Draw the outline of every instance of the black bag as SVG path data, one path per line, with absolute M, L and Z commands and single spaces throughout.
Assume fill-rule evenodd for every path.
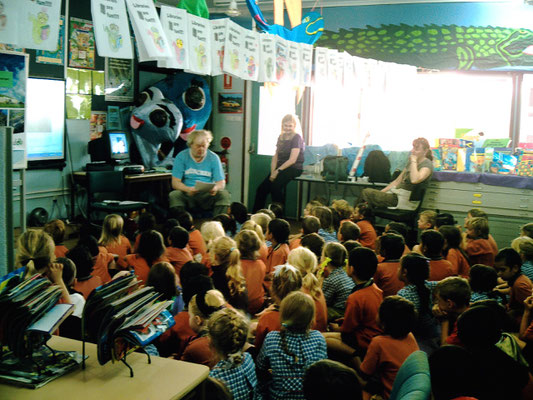
M 329 155 L 331 156 L 326 156 L 323 160 L 323 166 L 322 175 L 326 181 L 332 181 L 336 182 L 341 181 L 346 181 L 348 177 L 348 158 L 343 156 L 333 156 Z
M 390 183 L 391 181 L 391 176 L 390 171 L 391 165 L 389 160 L 384 153 L 380 150 L 372 150 L 368 155 L 365 161 L 364 168 L 363 176 L 368 176 L 369 182 Z

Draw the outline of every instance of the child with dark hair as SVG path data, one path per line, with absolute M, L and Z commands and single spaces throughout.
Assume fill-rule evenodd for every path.
M 169 244 L 165 251 L 165 256 L 168 261 L 174 268 L 177 275 L 178 276 L 183 265 L 189 261 L 193 261 L 193 257 L 187 246 L 189 239 L 189 234 L 185 228 L 176 225 L 170 232 L 167 240 Z
M 76 267 L 76 281 L 73 288 L 78 292 L 82 293 L 85 300 L 94 289 L 102 284 L 100 277 L 92 275 L 94 264 L 93 258 L 86 246 L 76 246 L 67 253 L 67 257 L 73 261 Z
M 448 213 L 438 213 L 436 217 L 435 224 L 435 228 L 440 231 L 440 227 L 445 225 L 450 226 L 454 226 L 457 222 L 454 218 L 452 214 Z
M 319 331 L 311 330 L 315 314 L 315 307 L 313 299 L 309 295 L 299 291 L 295 291 L 286 296 L 280 304 L 280 318 L 282 326 L 280 331 L 272 331 L 267 334 L 257 360 L 257 368 L 260 385 L 259 387 L 264 397 L 275 399 L 289 398 L 294 399 L 304 399 L 303 382 L 305 371 L 312 363 L 327 358 L 327 351 L 325 339 Z
M 408 234 L 409 229 L 405 223 L 399 222 L 390 222 L 385 226 L 384 233 L 394 233 L 398 234 L 403 237 L 405 243 L 403 255 L 409 254 L 411 251 L 407 244 L 407 240 Z
M 335 232 L 339 232 L 338 231 L 340 227 L 341 218 L 339 213 L 338 212 L 334 207 L 330 206 L 327 208 L 331 211 L 332 219 L 332 226 Z
M 64 237 L 65 237 L 66 227 L 63 221 L 58 219 L 55 219 L 45 224 L 43 228 L 44 232 L 48 233 L 52 238 L 56 247 L 54 252 L 56 257 L 64 257 L 68 251 L 67 247 L 63 245 Z
M 323 400 L 327 398 L 338 399 L 345 397 L 348 392 L 351 400 L 363 400 L 361 385 L 354 370 L 336 361 L 325 359 L 313 363 L 305 372 L 303 384 L 304 395 L 307 400 Z
M 488 219 L 481 217 L 476 217 L 468 220 L 466 227 L 466 243 L 465 250 L 469 258 L 471 264 L 481 264 L 490 266 L 494 266 L 494 260 L 495 254 L 492 246 L 489 240 L 489 230 Z
M 233 237 L 236 233 L 237 228 L 236 221 L 231 217 L 227 214 L 218 214 L 211 220 L 214 221 L 219 221 L 222 225 L 226 235 L 230 237 Z
M 504 295 L 494 290 L 498 284 L 498 276 L 495 269 L 481 264 L 476 264 L 470 268 L 469 275 L 469 283 L 472 291 L 470 301 L 470 303 L 474 303 L 478 301 L 494 299 L 501 303 L 505 300 L 505 295 Z
M 268 207 L 268 209 L 275 215 L 271 218 L 276 219 L 274 218 L 282 219 L 284 218 L 283 209 L 283 204 L 282 204 L 278 202 L 272 202 Z M 260 212 L 262 211 L 257 211 Z
M 177 219 L 173 218 L 168 218 L 165 222 L 161 230 L 161 233 L 165 241 L 164 243 L 167 247 L 169 246 L 168 239 L 171 230 L 175 227 L 180 226 L 179 222 Z
M 350 252 L 347 270 L 355 285 L 346 302 L 346 309 L 341 327 L 334 323 L 330 324 L 330 332 L 324 333 L 329 351 L 345 359 L 352 365 L 357 366 L 356 356 L 364 356 L 373 337 L 383 332 L 377 323 L 377 318 L 379 307 L 383 300 L 382 292 L 374 283 L 372 278 L 377 268 L 377 257 L 373 251 L 364 247 L 354 249 Z
M 359 242 L 363 245 L 361 246 L 367 247 L 373 250 L 375 247 L 377 236 L 374 226 L 373 226 L 375 217 L 373 211 L 367 203 L 361 203 L 356 205 L 352 219 L 356 223 L 360 229 L 360 233 Z
M 172 315 L 176 315 L 183 310 L 184 304 L 179 283 L 179 279 L 173 266 L 167 262 L 161 262 L 152 266 L 148 275 L 146 286 L 154 287 L 155 290 L 162 295 L 161 300 L 172 300 L 173 303 L 170 309 Z
M 352 240 L 348 240 L 341 244 L 345 247 L 348 255 L 353 249 L 358 248 L 363 246 L 357 241 L 353 240 Z
M 519 324 L 524 310 L 524 302 L 532 293 L 533 289 L 533 285 L 530 279 L 523 275 L 521 271 L 522 260 L 519 254 L 513 249 L 508 247 L 500 250 L 495 258 L 494 268 L 497 273 L 499 278 L 505 281 L 510 291 L 505 288 L 497 288 L 504 293 L 509 292 L 509 302 L 507 306 L 509 315 Z
M 271 245 L 268 249 L 266 264 L 266 270 L 265 283 L 267 288 L 270 287 L 271 275 L 275 267 L 286 263 L 288 255 L 290 251 L 288 242 L 290 231 L 290 225 L 285 219 L 274 219 L 269 222 L 266 234 L 266 240 L 270 241 Z
M 459 277 L 448 277 L 437 283 L 435 287 L 434 292 L 437 307 L 433 310 L 435 314 L 442 318 L 441 323 L 441 344 L 449 344 L 460 345 L 462 344 L 457 335 L 457 324 L 456 320 L 462 313 L 468 309 L 470 304 L 471 290 L 467 280 Z M 450 322 L 455 321 L 451 334 L 449 334 Z
M 80 237 L 77 244 L 87 247 L 93 258 L 94 263 L 92 275 L 99 276 L 103 284 L 109 282 L 111 279 L 110 271 L 116 272 L 115 255 L 108 252 L 104 246 L 99 246 L 95 237 L 91 235 L 85 235 Z
M 533 222 L 529 223 L 528 223 L 520 227 L 520 236 L 526 236 L 532 238 L 533 238 Z
M 152 213 L 144 211 L 138 218 L 138 234 L 136 235 L 134 247 L 134 251 L 137 252 L 141 235 L 145 232 L 155 229 L 156 225 L 156 221 L 155 217 Z
M 193 257 L 196 257 L 199 253 L 201 256 L 200 260 L 208 259 L 207 248 L 206 244 L 199 230 L 195 228 L 193 224 L 193 220 L 192 216 L 189 212 L 185 211 L 180 211 L 176 216 L 180 226 L 184 228 L 188 231 L 189 235 L 189 240 L 188 244 L 192 252 Z
M 384 334 L 372 338 L 366 354 L 359 368 L 364 378 L 374 377 L 379 379 L 383 390 L 372 390 L 367 387 L 371 394 L 382 395 L 384 399 L 389 397 L 396 376 L 400 367 L 408 356 L 419 348 L 416 340 L 412 333 L 416 323 L 416 311 L 413 303 L 399 296 L 391 296 L 384 299 L 379 308 L 379 322 Z
M 345 248 L 341 244 L 330 242 L 324 246 L 320 262 L 324 270 L 319 272 L 319 276 L 326 276 L 322 284 L 322 288 L 328 309 L 328 320 L 332 321 L 342 317 L 345 313 L 346 301 L 352 290 L 355 284 L 351 278 L 346 273 L 344 269 L 346 263 L 347 253 Z
M 460 231 L 456 226 L 450 225 L 441 225 L 438 231 L 443 235 L 445 242 L 444 241 L 443 255 L 452 265 L 454 275 L 458 275 L 465 278 L 468 278 L 470 265 L 468 256 L 461 246 L 462 242 L 462 235 Z
M 343 243 L 349 240 L 357 241 L 360 237 L 361 231 L 358 225 L 349 220 L 343 222 L 342 222 L 342 223 L 338 232 L 337 237 L 340 243 L 344 244 Z
M 444 237 L 439 231 L 431 230 L 425 230 L 420 237 L 422 254 L 430 260 L 430 272 L 429 281 L 439 281 L 449 276 L 457 275 L 457 271 L 454 271 L 452 264 L 442 257 L 442 253 L 444 245 Z
M 298 234 L 290 237 L 289 247 L 291 251 L 301 245 L 301 238 L 306 235 L 313 233 L 318 233 L 320 226 L 320 221 L 317 217 L 313 216 L 307 216 L 302 219 L 301 232 Z
M 324 239 L 326 243 L 331 242 L 338 242 L 336 233 L 333 224 L 333 218 L 331 210 L 327 207 L 323 206 L 313 207 L 312 215 L 318 218 L 320 222 L 320 228 L 317 233 Z
M 400 235 L 394 234 L 385 234 L 378 238 L 378 246 L 380 255 L 383 257 L 383 261 L 378 264 L 376 272 L 374 276 L 374 280 L 376 284 L 383 292 L 383 297 L 385 298 L 392 295 L 396 295 L 400 289 L 404 288 L 404 283 L 399 278 L 398 272 L 400 265 L 400 259 L 402 256 L 404 249 L 404 240 Z
M 320 259 L 325 242 L 323 238 L 316 233 L 312 233 L 302 237 L 301 242 L 301 246 L 307 248 L 313 252 L 317 257 L 317 259 Z
M 75 306 L 72 316 L 76 317 L 81 319 L 85 303 L 85 299 L 82 293 L 79 292 L 74 289 L 76 282 L 77 273 L 76 266 L 72 260 L 68 258 L 64 257 L 57 257 L 55 262 L 63 265 L 62 276 L 65 285 L 69 293 L 70 301 Z M 63 324 L 62 329 L 61 335 L 63 336 Z M 79 331 L 77 336 L 81 336 Z M 66 337 L 71 337 L 70 335 Z
M 228 214 L 233 218 L 236 223 L 236 234 L 240 231 L 242 224 L 248 220 L 248 211 L 247 207 L 243 204 L 239 202 L 234 202 L 230 204 L 228 210 Z
M 133 269 L 139 280 L 143 281 L 143 285 L 146 283 L 151 266 L 159 262 L 168 261 L 164 256 L 166 250 L 163 241 L 162 235 L 158 232 L 154 230 L 150 230 L 141 234 L 137 251 L 138 253 L 127 255 L 125 259 L 130 269 Z

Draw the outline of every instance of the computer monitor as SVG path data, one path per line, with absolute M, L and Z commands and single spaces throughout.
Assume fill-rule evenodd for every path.
M 127 136 L 125 132 L 108 132 L 109 139 L 110 153 L 111 159 L 118 162 L 122 161 L 126 162 L 130 160 L 129 151 L 129 144 Z

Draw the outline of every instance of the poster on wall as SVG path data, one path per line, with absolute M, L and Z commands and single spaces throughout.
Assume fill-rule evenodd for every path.
M 133 59 L 133 54 L 128 19 L 124 0 L 91 0 L 92 21 L 93 21 L 98 54 L 101 57 L 107 57 Z
M 257 81 L 258 77 L 259 48 L 260 41 L 258 32 L 246 30 L 243 39 L 244 43 L 243 50 L 243 71 L 242 73 L 243 79 L 254 81 Z
M 95 43 L 94 39 L 93 26 L 91 21 L 84 20 L 76 18 L 71 18 L 70 21 L 69 46 L 69 67 L 94 69 L 95 57 Z
M 210 75 L 213 76 L 221 75 L 223 72 L 223 65 L 225 49 L 226 32 L 229 19 L 224 17 L 223 19 L 210 20 L 211 26 L 211 56 L 212 60 L 211 71 Z
M 195 73 L 201 75 L 208 75 L 211 71 L 211 50 L 210 46 L 211 40 L 211 35 L 210 30 L 211 26 L 209 20 L 188 14 L 189 39 L 188 43 L 189 61 L 189 67 L 186 72 Z
M 298 85 L 300 83 L 301 75 L 300 48 L 299 44 L 295 42 L 289 41 L 288 44 L 288 75 L 289 79 L 294 85 Z
M 105 63 L 105 100 L 108 101 L 132 102 L 134 98 L 134 80 L 133 60 L 125 59 L 120 59 L 106 58 Z
M 260 61 L 258 75 L 258 82 L 268 82 L 273 81 L 275 74 L 275 39 L 274 35 L 264 33 L 259 35 L 260 39 Z
M 170 44 L 172 57 L 164 60 L 158 60 L 157 63 L 158 67 L 174 68 L 179 69 L 187 69 L 189 66 L 189 61 L 188 48 L 186 44 L 188 41 L 188 15 L 185 10 L 163 5 L 162 4 L 160 16 L 163 29 Z
M 219 93 L 218 98 L 218 112 L 222 114 L 228 114 L 243 113 L 243 93 Z
M 288 41 L 276 35 L 275 42 L 275 61 L 276 67 L 275 76 L 273 81 L 277 82 L 281 84 L 285 84 L 289 82 L 288 67 Z
M 101 137 L 103 132 L 105 131 L 106 127 L 107 112 L 103 111 L 92 111 L 90 119 L 90 129 L 89 127 L 90 136 L 89 140 L 97 139 Z
M 65 27 L 65 17 L 61 15 L 60 22 L 59 20 L 60 26 L 57 47 L 55 51 L 49 51 L 37 50 L 35 60 L 37 63 L 46 64 L 63 65 L 64 61 Z
M 328 49 L 321 47 L 316 47 L 315 50 L 314 60 L 315 68 L 315 73 L 314 78 L 315 84 L 323 84 L 327 82 L 328 78 L 328 74 L 327 53 Z
M 19 23 L 19 35 L 18 46 L 32 49 L 52 51 L 56 51 L 59 36 L 61 0 L 34 1 L 26 0 L 17 2 L 12 1 L 11 3 L 17 3 L 21 13 L 17 22 Z
M 313 47 L 311 44 L 300 43 L 301 65 L 301 69 L 300 84 L 304 86 L 311 86 L 312 73 Z
M 19 10 L 20 6 L 18 2 L 12 1 L 7 1 L 9 2 L 2 1 L 2 8 L 0 14 L 0 42 L 3 43 L 12 45 L 14 47 L 18 45 L 19 23 Z

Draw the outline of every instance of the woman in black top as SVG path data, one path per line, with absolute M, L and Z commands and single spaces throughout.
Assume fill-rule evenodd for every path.
M 264 180 L 257 189 L 255 199 L 253 210 L 254 212 L 265 207 L 265 202 L 269 193 L 271 193 L 273 203 L 284 203 L 283 193 L 286 186 L 291 180 L 301 175 L 303 167 L 304 157 L 304 146 L 299 119 L 296 115 L 288 114 L 282 118 L 282 131 L 278 138 L 276 148 L 276 152 L 272 158 L 270 174 Z

